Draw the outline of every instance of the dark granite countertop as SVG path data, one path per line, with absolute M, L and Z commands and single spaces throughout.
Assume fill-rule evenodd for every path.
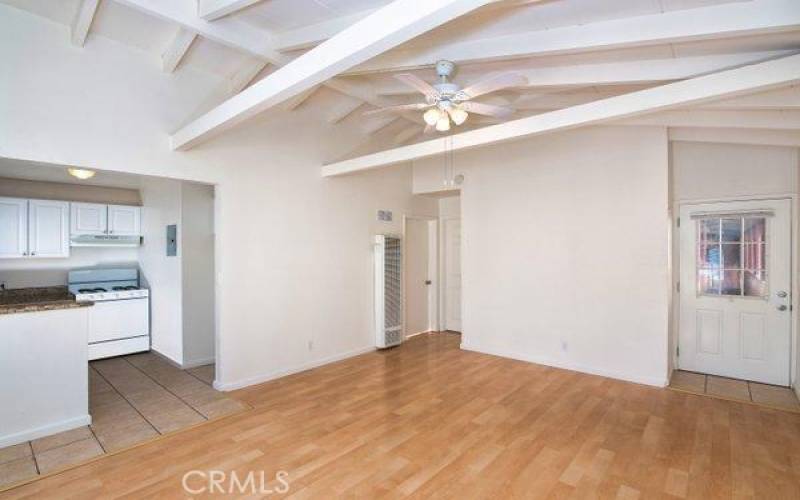
M 0 315 L 8 314 L 75 308 L 93 306 L 94 302 L 75 302 L 75 296 L 64 286 L 26 288 L 6 290 L 0 290 Z

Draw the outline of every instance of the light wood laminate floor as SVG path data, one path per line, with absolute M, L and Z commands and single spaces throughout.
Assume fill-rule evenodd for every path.
M 367 354 L 237 392 L 235 396 L 255 409 L 201 425 L 0 494 L 4 498 L 42 498 L 187 497 L 181 485 L 184 474 L 192 469 L 234 471 L 242 478 L 248 471 L 264 471 L 268 477 L 280 470 L 288 471 L 289 498 L 399 498 L 403 497 L 480 498 L 800 498 L 800 415 L 620 381 L 460 350 L 457 334 L 432 334 L 418 336 L 398 348 Z M 202 488 L 203 482 L 189 482 L 193 488 Z

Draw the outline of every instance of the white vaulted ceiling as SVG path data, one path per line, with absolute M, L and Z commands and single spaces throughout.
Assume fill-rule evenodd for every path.
M 769 13 L 800 16 L 800 1 L 761 0 L 501 0 L 463 14 L 348 69 L 341 74 L 298 92 L 284 104 L 289 110 L 301 105 L 318 108 L 320 118 L 335 123 L 346 121 L 361 127 L 367 141 L 390 146 L 421 141 L 422 122 L 415 114 L 363 117 L 362 112 L 376 107 L 420 101 L 419 97 L 391 76 L 409 70 L 429 82 L 435 78 L 430 66 L 440 57 L 456 60 L 460 64 L 454 80 L 464 85 L 488 73 L 511 70 L 526 74 L 530 85 L 494 94 L 485 101 L 517 107 L 519 118 L 788 55 L 800 52 L 800 21 L 777 26 Z M 100 0 L 86 37 L 85 50 L 91 50 L 92 37 L 103 36 L 145 52 L 167 71 L 193 70 L 209 74 L 228 84 L 230 98 L 370 13 L 389 4 L 391 0 Z M 0 0 L 4 3 L 70 27 L 85 0 Z M 652 28 L 637 33 L 636 26 L 681 24 L 680 12 L 688 13 L 687 19 L 701 19 L 693 29 L 709 24 L 709 32 L 651 39 Z M 729 31 L 726 22 L 742 23 L 733 12 L 738 6 L 764 6 L 764 15 L 753 9 L 752 29 L 738 27 Z M 487 119 L 476 119 L 450 131 L 456 133 L 497 123 Z M 604 43 L 615 35 L 617 25 L 634 39 Z M 798 92 L 785 97 L 786 107 L 773 108 L 794 111 Z M 551 48 L 550 35 L 562 44 Z

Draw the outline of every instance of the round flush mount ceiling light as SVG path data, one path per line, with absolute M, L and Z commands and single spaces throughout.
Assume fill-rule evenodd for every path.
M 71 168 L 73 167 L 67 169 L 69 174 L 74 177 L 82 180 L 86 180 L 92 178 L 96 173 L 95 171 L 87 169 L 77 168 Z

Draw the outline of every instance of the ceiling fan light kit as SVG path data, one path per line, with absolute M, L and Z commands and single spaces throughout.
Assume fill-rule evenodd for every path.
M 483 79 L 463 89 L 457 84 L 448 80 L 455 70 L 455 65 L 452 61 L 441 60 L 436 63 L 436 72 L 440 81 L 431 85 L 413 74 L 406 73 L 395 75 L 395 78 L 423 94 L 426 102 L 393 106 L 367 112 L 369 114 L 427 109 L 423 114 L 423 119 L 426 124 L 425 133 L 435 130 L 441 132 L 449 131 L 452 123 L 457 126 L 464 124 L 472 113 L 499 118 L 508 118 L 516 111 L 510 107 L 481 103 L 471 101 L 476 97 L 507 88 L 524 85 L 528 82 L 525 77 L 516 73 L 501 73 Z

